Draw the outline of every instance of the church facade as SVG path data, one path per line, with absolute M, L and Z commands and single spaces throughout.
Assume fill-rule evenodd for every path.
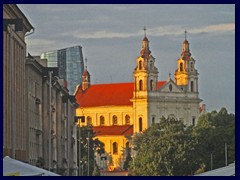
M 198 83 L 198 72 L 195 66 L 196 61 L 191 56 L 189 45 L 185 34 L 185 39 L 182 44 L 182 52 L 180 57 L 177 61 L 177 69 L 175 70 L 174 79 L 169 78 L 164 81 L 158 81 L 158 69 L 155 65 L 155 58 L 152 56 L 149 45 L 149 41 L 145 34 L 142 43 L 142 48 L 139 55 L 136 60 L 136 67 L 133 73 L 133 82 L 124 83 L 102 84 L 91 84 L 90 79 L 90 74 L 86 68 L 82 76 L 82 83 L 77 88 L 75 94 L 79 107 L 76 111 L 76 115 L 81 116 L 85 116 L 86 122 L 92 124 L 97 138 L 105 144 L 105 158 L 98 157 L 97 162 L 102 170 L 111 170 L 122 166 L 124 159 L 126 155 L 124 150 L 131 145 L 131 139 L 134 134 L 142 132 L 153 124 L 159 122 L 162 116 L 167 117 L 171 116 L 183 121 L 187 125 L 196 125 L 200 112 L 200 102 L 203 101 L 199 98 Z

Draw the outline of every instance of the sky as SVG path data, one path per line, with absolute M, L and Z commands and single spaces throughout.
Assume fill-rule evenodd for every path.
M 184 31 L 187 30 L 187 39 L 190 44 L 190 51 L 193 57 L 196 61 L 196 68 L 199 73 L 199 95 L 206 107 L 207 111 L 218 110 L 225 106 L 230 113 L 235 113 L 235 4 L 229 4 L 141 4 L 17 4 L 35 29 L 35 31 L 32 35 L 26 37 L 27 47 L 27 52 L 34 56 L 38 56 L 43 52 L 79 45 L 83 47 L 83 56 L 88 59 L 87 64 L 87 68 L 91 75 L 91 84 L 127 82 L 133 82 L 133 72 L 136 65 L 136 58 L 139 56 L 141 48 L 141 42 L 144 36 L 143 28 L 146 27 L 146 33 L 150 43 L 150 49 L 156 60 L 155 64 L 159 71 L 158 80 L 163 81 L 167 80 L 170 72 L 172 74 L 171 78 L 174 79 L 174 73 L 177 67 L 177 61 L 180 56 L 182 43 L 184 39 Z

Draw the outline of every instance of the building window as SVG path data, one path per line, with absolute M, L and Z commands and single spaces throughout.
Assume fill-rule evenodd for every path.
M 195 82 L 191 81 L 191 92 L 195 91 L 194 90 L 194 83 Z
M 150 91 L 153 91 L 153 87 L 154 85 L 153 80 L 150 80 Z
M 152 124 L 155 124 L 155 117 L 152 117 Z
M 195 117 L 192 117 L 192 125 L 195 126 Z
M 190 67 L 191 71 L 193 71 L 194 67 L 193 62 L 191 62 Z
M 105 124 L 105 120 L 104 116 L 100 116 L 100 126 L 104 125 Z
M 139 132 L 142 132 L 142 118 L 140 116 L 139 121 Z
M 183 63 L 180 63 L 180 72 L 184 71 L 183 70 Z
M 130 117 L 131 116 L 127 115 L 125 117 L 125 125 L 129 125 L 130 123 Z
M 142 61 L 139 61 L 139 70 L 143 69 L 142 68 Z
M 89 116 L 87 116 L 87 125 L 92 125 L 92 118 Z
M 118 124 L 117 120 L 117 116 L 115 114 L 112 118 L 112 123 L 113 125 L 117 125 Z
M 170 84 L 169 86 L 169 90 L 171 93 L 172 89 L 172 84 Z
M 139 90 L 142 91 L 143 89 L 143 83 L 141 79 L 139 82 Z
M 154 62 L 150 61 L 150 70 L 154 69 L 153 68 L 153 63 Z
M 127 150 L 130 146 L 129 147 L 129 142 L 126 142 L 126 146 L 125 144 L 126 148 Z
M 118 154 L 118 145 L 115 141 L 113 144 L 113 154 Z

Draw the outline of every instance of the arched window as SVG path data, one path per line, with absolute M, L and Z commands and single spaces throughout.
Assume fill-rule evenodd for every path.
M 113 154 L 118 154 L 118 145 L 115 141 L 113 144 Z
M 118 124 L 117 120 L 117 116 L 115 114 L 112 118 L 112 123 L 113 125 L 117 125 Z
M 182 73 L 183 69 L 183 63 L 180 63 L 180 70 Z
M 143 81 L 141 79 L 139 82 L 139 90 L 142 91 L 143 89 Z
M 155 124 L 155 117 L 152 117 L 152 124 Z
M 194 66 L 193 61 L 192 63 L 191 61 L 190 68 L 192 72 L 194 68 Z
M 150 61 L 150 70 L 154 69 L 153 68 L 153 63 L 154 62 Z
M 143 69 L 142 68 L 142 61 L 139 61 L 139 70 Z
M 195 116 L 193 116 L 192 119 L 192 125 L 195 126 Z
M 126 145 L 126 149 L 130 147 L 129 145 L 129 141 L 128 143 L 127 141 L 125 147 Z
M 142 130 L 142 118 L 140 116 L 139 121 L 139 132 L 143 131 Z
M 191 92 L 195 91 L 194 90 L 194 83 L 195 82 L 191 81 Z
M 169 86 L 169 90 L 171 93 L 172 89 L 172 84 L 170 84 Z
M 150 91 L 154 91 L 153 90 L 154 85 L 153 80 L 150 80 Z
M 125 125 L 129 125 L 130 123 L 130 117 L 131 116 L 127 115 L 125 117 Z
M 87 125 L 91 125 L 92 123 L 92 118 L 89 116 L 87 116 Z
M 104 116 L 100 116 L 100 126 L 104 125 L 105 124 L 105 120 Z

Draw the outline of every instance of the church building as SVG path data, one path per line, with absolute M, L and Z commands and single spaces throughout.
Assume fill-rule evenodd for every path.
M 198 72 L 195 67 L 196 60 L 191 57 L 189 43 L 186 38 L 186 31 L 185 38 L 182 44 L 182 52 L 180 57 L 177 61 L 177 69 L 175 70 L 174 79 L 169 76 L 168 80 L 159 81 L 158 76 L 158 69 L 155 65 L 155 59 L 151 53 L 148 39 L 145 31 L 142 43 L 142 48 L 139 55 L 136 60 L 136 67 L 133 72 L 133 82 L 102 84 L 91 84 L 90 75 L 86 67 L 82 77 L 82 83 L 77 88 L 75 92 L 75 96 L 79 105 L 76 111 L 76 116 L 85 116 L 86 123 L 83 125 L 92 124 L 97 138 L 104 143 L 106 152 L 104 156 L 107 158 L 98 157 L 97 162 L 101 169 L 105 169 L 112 170 L 117 168 L 121 168 L 125 157 L 124 149 L 131 146 L 131 139 L 135 134 L 143 131 L 149 127 L 154 123 L 159 123 L 162 116 L 166 118 L 170 116 L 181 120 L 187 125 L 196 125 L 200 112 L 200 102 L 203 101 L 199 98 L 198 83 Z M 101 162 L 106 160 L 106 162 Z

